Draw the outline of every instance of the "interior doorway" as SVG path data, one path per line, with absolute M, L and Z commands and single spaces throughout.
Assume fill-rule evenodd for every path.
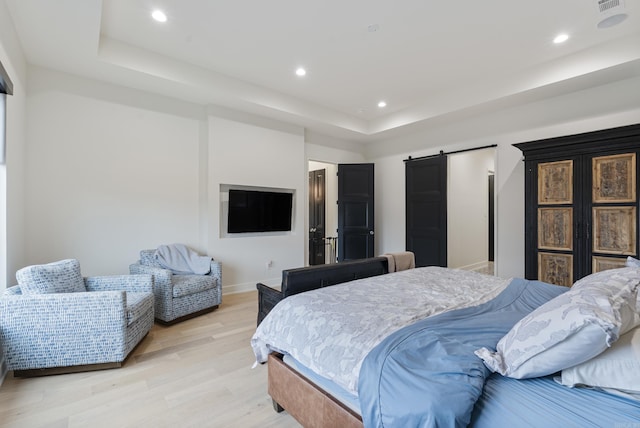
M 447 228 L 448 254 L 448 267 L 479 271 L 485 273 L 493 274 L 494 250 L 494 211 L 495 201 L 493 185 L 494 179 L 496 149 L 492 147 L 479 150 L 470 151 L 449 155 L 448 168 L 448 224 Z
M 325 187 L 326 168 L 317 170 L 309 171 L 309 189 L 308 193 L 309 205 L 309 265 L 314 265 L 325 264 L 326 260 L 325 237 L 325 230 L 326 226 L 325 221 L 326 202 L 325 197 L 326 185 Z
M 336 261 L 337 227 L 337 197 L 338 189 L 337 168 L 336 164 L 317 161 L 308 161 L 309 181 L 308 197 L 309 201 L 309 229 L 308 261 L 309 265 L 314 265 L 332 263 Z M 321 217 L 324 222 L 323 231 L 318 231 L 318 221 Z M 324 204 L 319 204 L 317 196 L 323 194 Z M 321 184 L 318 178 L 312 180 L 312 176 L 322 175 L 323 179 Z

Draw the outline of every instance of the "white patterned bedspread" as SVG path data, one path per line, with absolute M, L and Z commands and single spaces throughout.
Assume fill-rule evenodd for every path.
M 478 305 L 493 299 L 509 284 L 509 280 L 468 271 L 435 267 L 424 267 L 348 282 L 287 297 L 278 303 L 260 324 L 250 342 L 259 363 L 265 362 L 269 353 L 275 351 L 288 354 L 315 372 L 333 381 L 351 393 L 357 395 L 358 377 L 363 358 L 385 337 L 402 327 L 429 316 L 454 309 Z

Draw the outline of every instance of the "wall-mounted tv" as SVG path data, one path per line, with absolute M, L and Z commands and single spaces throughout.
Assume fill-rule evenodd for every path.
M 267 232 L 282 231 L 290 231 L 292 227 L 292 193 L 264 191 L 229 189 L 229 195 L 228 214 L 227 233 Z

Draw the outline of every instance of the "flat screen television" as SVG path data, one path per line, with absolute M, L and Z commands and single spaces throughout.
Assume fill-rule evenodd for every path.
M 229 195 L 228 214 L 227 233 L 267 232 L 282 231 L 290 231 L 292 224 L 292 193 L 247 190 L 229 189 Z

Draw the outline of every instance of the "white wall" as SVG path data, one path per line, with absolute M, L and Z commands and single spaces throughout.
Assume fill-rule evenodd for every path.
M 0 290 L 15 283 L 15 271 L 23 265 L 25 252 L 24 221 L 24 156 L 26 120 L 26 62 L 20 47 L 19 41 L 4 1 L 0 1 L 0 61 L 11 78 L 14 88 L 14 95 L 7 96 L 6 157 L 6 165 L 0 165 Z
M 403 251 L 406 249 L 405 187 L 405 169 L 404 160 L 408 157 L 405 155 L 393 155 L 378 159 L 374 159 L 375 167 L 375 254 L 380 254 Z
M 279 284 L 282 269 L 304 266 L 306 199 L 306 164 L 304 160 L 304 135 L 302 129 L 287 131 L 272 129 L 218 117 L 210 116 L 209 122 L 209 200 L 210 226 L 208 252 L 223 263 L 223 281 L 234 286 L 228 286 L 228 292 L 255 289 L 255 283 Z M 291 232 L 269 233 L 260 236 L 239 234 L 235 236 L 223 236 L 221 229 L 221 201 L 220 184 L 229 185 L 254 186 L 294 190 L 294 212 Z
M 365 154 L 376 163 L 376 200 L 385 202 L 377 205 L 376 216 L 378 253 L 396 251 L 405 247 L 404 165 L 402 161 L 410 155 L 414 157 L 437 154 L 441 149 L 451 151 L 493 144 L 497 144 L 495 189 L 496 195 L 496 274 L 503 277 L 520 276 L 524 275 L 524 171 L 521 152 L 511 145 L 515 143 L 626 125 L 640 122 L 640 77 L 614 83 L 493 113 L 464 118 L 452 125 L 436 125 L 407 136 L 392 138 L 369 145 Z
M 79 259 L 84 275 L 128 273 L 128 265 L 137 259 L 139 250 L 173 242 L 184 243 L 221 261 L 223 265 L 223 293 L 255 289 L 256 282 L 279 283 L 282 269 L 303 266 L 306 262 L 307 182 L 308 155 L 334 162 L 362 161 L 362 155 L 346 150 L 306 143 L 303 128 L 210 106 L 204 107 L 156 95 L 31 66 L 28 74 L 29 92 L 27 114 L 26 156 L 23 191 L 25 199 L 25 254 L 11 272 L 22 266 L 73 257 Z M 295 191 L 294 228 L 290 233 L 226 237 L 220 232 L 220 184 L 291 189 Z
M 65 258 L 78 258 L 84 275 L 127 273 L 129 264 L 135 261 L 140 249 L 156 247 L 161 244 L 179 242 L 198 248 L 199 236 L 198 208 L 199 180 L 199 119 L 133 106 L 126 99 L 114 100 L 105 96 L 113 91 L 113 87 L 36 69 L 30 76 L 26 186 L 26 235 L 28 263 L 44 263 Z M 158 102 L 170 103 L 170 100 L 158 98 Z
M 448 266 L 452 268 L 474 268 L 482 265 L 488 261 L 488 212 L 489 208 L 488 199 L 488 171 L 494 171 L 495 149 L 482 149 L 448 156 L 448 189 L 447 206 L 448 210 L 447 237 Z

